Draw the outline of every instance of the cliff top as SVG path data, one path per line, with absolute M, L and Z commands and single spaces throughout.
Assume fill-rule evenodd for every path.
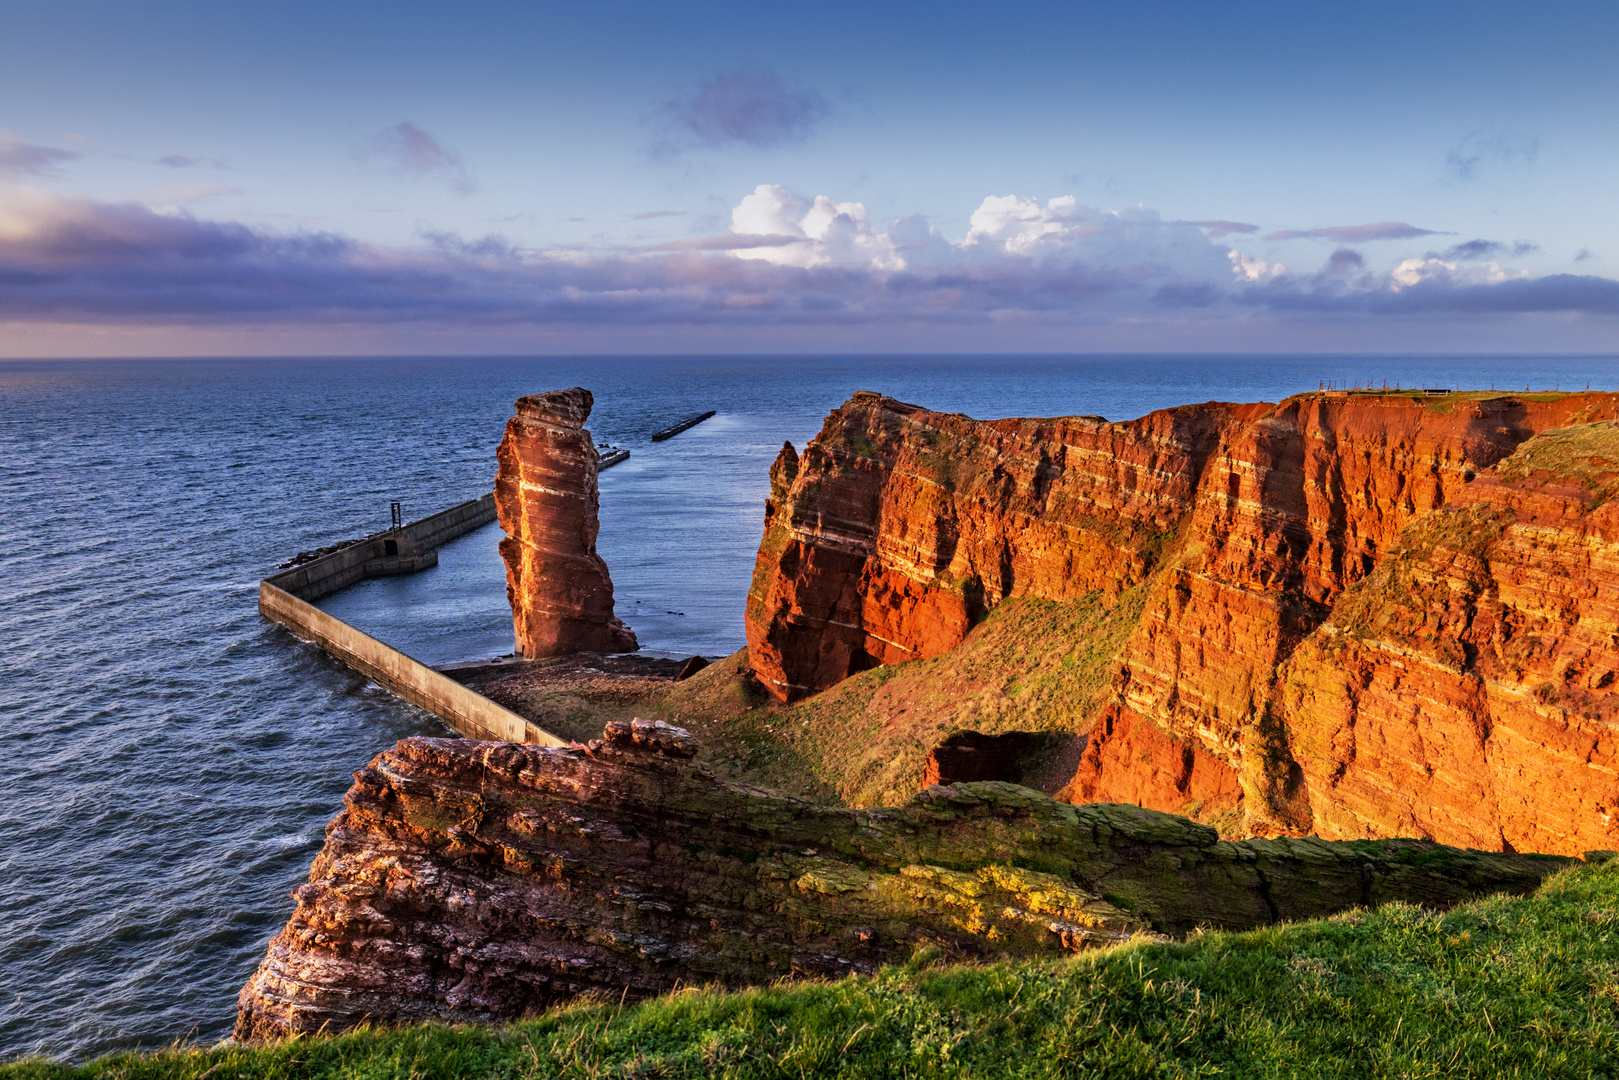
M 589 1001 L 502 1027 L 432 1025 L 370 1029 L 254 1047 L 236 1044 L 113 1055 L 75 1068 L 37 1060 L 0 1065 L 3 1078 L 262 1076 L 349 1077 L 361 1075 L 771 1077 L 786 1074 L 860 1076 L 988 1076 L 1139 1075 L 1145 1062 L 1164 1075 L 1190 1075 L 1216 1062 L 1226 1075 L 1334 1078 L 1425 1075 L 1482 1076 L 1590 1076 L 1619 1069 L 1613 1029 L 1619 944 L 1619 862 L 1579 866 L 1553 877 L 1532 897 L 1483 899 L 1438 915 L 1402 904 L 1250 932 L 1210 932 L 1182 944 L 1132 943 L 1071 959 L 1005 962 L 979 967 L 940 967 L 926 955 L 871 976 L 725 992 L 695 988 L 630 1007 Z
M 561 426 L 575 428 L 580 427 L 586 422 L 593 408 L 593 394 L 588 390 L 579 386 L 523 396 L 515 403 L 516 417 L 522 420 L 536 420 Z

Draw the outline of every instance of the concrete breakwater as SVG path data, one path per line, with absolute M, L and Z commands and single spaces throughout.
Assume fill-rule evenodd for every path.
M 367 578 L 412 573 L 437 565 L 437 547 L 496 519 L 495 496 L 491 493 L 389 531 L 378 534 L 264 579 L 269 583 L 295 597 L 313 602 Z
M 261 581 L 259 609 L 264 616 L 278 622 L 298 636 L 316 644 L 337 659 L 398 696 L 444 720 L 456 732 L 469 739 L 562 746 L 565 741 L 420 662 L 282 590 L 267 580 Z
M 414 572 L 437 564 L 437 546 L 495 520 L 494 498 L 490 494 L 361 542 L 260 581 L 259 612 L 403 699 L 435 715 L 465 738 L 553 746 L 566 745 L 561 739 L 428 666 L 315 607 L 308 601 L 332 594 L 365 578 Z
M 714 409 L 691 416 L 659 431 L 650 436 L 652 441 L 664 441 L 716 415 Z

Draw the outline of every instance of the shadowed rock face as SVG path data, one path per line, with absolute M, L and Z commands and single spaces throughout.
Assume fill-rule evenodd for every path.
M 1418 616 L 1417 652 L 1456 653 L 1456 679 L 1428 686 L 1399 650 L 1376 646 L 1315 685 L 1339 600 L 1436 511 L 1483 499 L 1508 517 L 1525 514 L 1490 494 L 1489 469 L 1544 432 L 1613 419 L 1619 396 L 1594 394 L 1451 397 L 1301 395 L 1278 404 L 1182 406 L 1119 424 L 1081 417 L 980 422 L 859 393 L 835 413 L 801 456 L 786 447 L 773 470 L 767 521 L 746 613 L 751 664 L 762 684 L 783 701 L 805 696 L 869 666 L 946 653 L 1003 598 L 1130 600 L 1135 625 L 1112 662 L 1107 700 L 1073 725 L 1091 738 L 1064 799 L 1123 802 L 1197 814 L 1247 832 L 1385 836 L 1414 833 L 1472 846 L 1570 852 L 1616 846 L 1618 748 L 1602 701 L 1618 690 L 1602 673 L 1619 669 L 1619 638 L 1609 632 L 1607 521 L 1588 498 L 1534 511 L 1491 552 L 1442 568 L 1474 582 L 1483 622 L 1466 599 Z M 1530 626 L 1546 660 L 1531 663 L 1521 637 L 1511 662 L 1480 669 L 1493 612 L 1508 609 L 1502 640 Z M 1556 826 L 1535 819 L 1534 784 L 1574 785 L 1582 794 L 1554 797 Z M 1511 718 L 1492 740 L 1493 717 Z
M 521 397 L 497 453 L 499 468 L 495 491 L 499 521 L 508 535 L 499 546 L 505 561 L 518 652 L 531 659 L 580 652 L 624 652 L 638 648 L 634 634 L 615 617 L 612 583 L 605 563 L 595 551 L 598 523 L 597 453 L 591 435 L 583 426 L 594 404 L 590 391 L 578 387 Z
M 1453 850 L 1417 840 L 1335 844 L 1314 840 L 1219 841 L 1212 829 L 1169 815 L 1118 805 L 1069 806 L 1013 784 L 983 783 L 930 788 L 901 808 L 860 811 L 832 808 L 726 781 L 691 760 L 696 740 L 681 729 L 639 721 L 610 723 L 603 739 L 565 749 L 423 738 L 406 739 L 359 771 L 306 884 L 294 892 L 298 908 L 239 997 L 238 1038 L 260 1038 L 379 1020 L 513 1018 L 588 991 L 634 1000 L 692 983 L 756 984 L 791 975 L 834 976 L 906 959 L 924 943 L 961 958 L 1055 954 L 1151 932 L 1179 933 L 1199 924 L 1239 928 L 1398 899 L 1441 907 L 1481 893 L 1530 890 L 1561 860 Z

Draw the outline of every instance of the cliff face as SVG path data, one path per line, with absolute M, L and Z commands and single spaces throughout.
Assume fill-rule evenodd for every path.
M 1254 832 L 1303 832 L 1315 827 L 1317 802 L 1331 799 L 1294 750 L 1277 674 L 1305 641 L 1319 634 L 1346 589 L 1368 576 L 1408 524 L 1463 497 L 1486 470 L 1546 429 L 1615 416 L 1614 395 L 1480 395 L 1427 400 L 1407 394 L 1344 396 L 1311 394 L 1273 405 L 1192 405 L 1113 425 L 1082 418 L 977 422 L 859 394 L 834 414 L 800 458 L 785 449 L 775 468 L 765 534 L 748 606 L 750 656 L 759 679 L 783 700 L 812 693 L 868 665 L 945 652 L 1004 597 L 1132 599 L 1142 613 L 1110 664 L 1111 691 L 1094 714 L 1072 719 L 1092 740 L 1065 797 L 1078 801 L 1118 800 L 1189 813 Z
M 1225 430 L 1254 407 L 1215 405 L 1166 410 L 1125 425 L 1080 418 L 978 422 L 960 415 L 936 413 L 860 392 L 834 414 L 800 457 L 787 445 L 771 471 L 772 493 L 745 619 L 755 675 L 781 701 L 816 692 L 866 667 L 946 653 L 1003 598 L 1019 594 L 1066 601 L 1097 590 L 1114 597 L 1143 579 L 1164 539 L 1190 511 L 1200 475 Z
M 1148 928 L 1176 933 L 1201 924 L 1239 928 L 1397 899 L 1442 907 L 1485 892 L 1531 890 L 1560 861 L 1459 851 L 1420 841 L 1337 844 L 1316 840 L 1219 841 L 1212 828 L 1128 806 L 1069 806 L 1013 785 L 990 783 L 931 788 L 902 808 L 867 811 L 834 809 L 722 780 L 692 760 L 696 741 L 681 729 L 640 720 L 610 724 L 603 739 L 565 749 L 433 739 L 407 739 L 360 771 L 297 900 L 297 910 L 240 996 L 237 1036 L 248 1040 L 380 1020 L 513 1018 L 588 991 L 631 1001 L 685 984 L 747 985 L 791 975 L 836 976 L 906 959 L 923 943 L 962 958 L 1061 952 L 1119 941 Z
M 1374 572 L 1342 597 L 1329 622 L 1298 649 L 1283 670 L 1279 707 L 1309 800 L 1312 830 L 1324 836 L 1422 835 L 1474 847 L 1511 850 L 1573 851 L 1619 847 L 1619 700 L 1614 683 L 1619 664 L 1619 510 L 1611 501 L 1619 486 L 1619 424 L 1602 423 L 1551 431 L 1529 442 L 1459 494 L 1450 506 L 1409 526 Z
M 505 563 L 518 652 L 531 659 L 575 652 L 622 652 L 638 648 L 634 634 L 614 616 L 613 589 L 607 567 L 595 550 L 598 522 L 597 453 L 590 433 L 582 427 L 594 403 L 590 392 L 578 387 L 522 397 L 497 452 L 499 468 L 495 491 L 499 520 L 508 537 L 499 544 Z

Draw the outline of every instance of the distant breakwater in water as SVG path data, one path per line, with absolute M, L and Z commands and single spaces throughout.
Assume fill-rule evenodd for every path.
M 519 395 L 580 384 L 595 392 L 592 435 L 634 451 L 601 479 L 601 553 L 612 571 L 620 616 L 654 654 L 728 653 L 743 645 L 742 608 L 761 532 L 769 466 L 785 438 L 801 448 L 827 413 L 859 388 L 977 417 L 1099 414 L 1115 420 L 1186 402 L 1273 400 L 1323 381 L 1619 389 L 1619 364 L 1611 358 L 1514 359 L 855 357 L 811 359 L 662 358 L 0 362 L 0 778 L 5 846 L 0 852 L 0 1058 L 35 1052 L 70 1058 L 190 1036 L 209 1042 L 230 1031 L 235 994 L 293 908 L 287 892 L 303 880 L 353 771 L 403 736 L 444 734 L 438 723 L 258 616 L 257 582 L 291 555 L 386 527 L 391 499 L 414 517 L 490 490 L 502 428 Z M 409 578 L 368 580 L 321 604 L 341 618 L 431 664 L 509 652 L 513 638 L 494 526 L 447 544 L 438 567 Z M 656 445 L 648 434 L 712 407 L 719 415 Z

